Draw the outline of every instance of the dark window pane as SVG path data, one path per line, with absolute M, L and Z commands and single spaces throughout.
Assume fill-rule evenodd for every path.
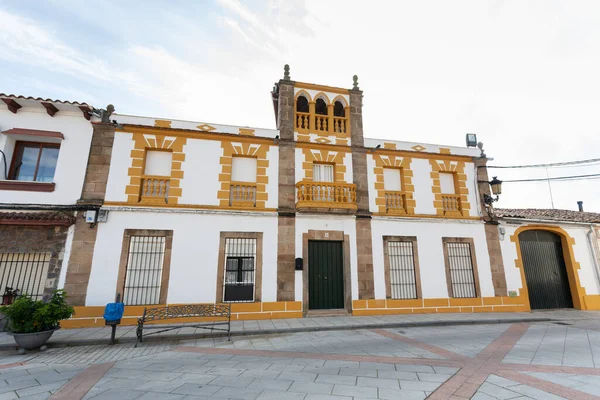
M 35 177 L 35 173 L 39 152 L 39 145 L 26 145 L 22 147 L 22 151 L 17 153 L 17 157 L 18 157 L 15 161 L 15 180 L 26 181 L 33 181 Z
M 57 161 L 59 149 L 54 147 L 47 147 L 42 149 L 42 153 L 40 158 L 36 181 L 43 182 L 52 182 L 54 177 Z

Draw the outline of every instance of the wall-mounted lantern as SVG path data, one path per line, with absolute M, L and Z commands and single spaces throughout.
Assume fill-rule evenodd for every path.
M 490 205 L 494 202 L 498 201 L 499 200 L 499 196 L 502 192 L 502 181 L 498 179 L 496 178 L 498 177 L 493 177 L 493 179 L 489 182 L 488 182 L 491 187 L 492 194 L 496 197 L 495 198 L 486 194 L 484 194 L 484 200 L 485 204 Z

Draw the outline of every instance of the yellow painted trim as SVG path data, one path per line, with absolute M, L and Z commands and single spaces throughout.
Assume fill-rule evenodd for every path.
M 519 293 L 520 297 L 524 297 L 528 309 L 530 309 L 530 304 L 520 245 L 518 237 L 520 233 L 531 230 L 542 230 L 551 232 L 559 235 L 561 239 L 563 254 L 570 288 L 573 301 L 574 308 L 582 310 L 587 310 L 586 293 L 585 289 L 581 285 L 578 272 L 580 265 L 575 258 L 573 246 L 576 240 L 570 236 L 565 230 L 558 226 L 542 225 L 534 225 L 521 226 L 515 230 L 514 234 L 510 236 L 510 240 L 516 245 L 517 258 L 515 261 L 515 266 L 519 271 L 521 276 L 522 286 Z M 590 299 L 590 305 L 595 306 L 596 303 Z
M 482 220 L 482 217 L 475 217 L 467 216 L 469 217 L 461 216 L 442 215 L 432 214 L 415 214 L 407 215 L 409 214 L 403 215 L 377 212 L 372 214 L 374 216 L 400 217 L 413 218 L 422 218 L 445 219 L 449 219 L 472 220 Z
M 324 91 L 332 93 L 340 94 L 349 95 L 349 90 L 347 89 L 340 88 L 323 85 L 319 85 L 315 84 L 300 82 L 295 82 L 294 88 L 314 90 L 319 91 Z
M 150 134 L 168 136 L 210 140 L 219 141 L 229 141 L 259 143 L 263 143 L 274 144 L 277 139 L 257 136 L 247 136 L 230 133 L 201 131 L 197 130 L 173 128 L 166 128 L 146 126 L 132 125 L 124 124 L 122 129 L 119 128 L 115 129 L 119 132 Z
M 254 320 L 288 318 L 302 318 L 302 302 L 283 302 L 232 303 L 231 308 L 231 320 Z M 103 315 L 105 306 L 76 306 L 74 315 L 69 319 L 61 321 L 61 327 L 66 329 L 77 328 L 99 327 L 104 326 L 104 322 Z M 124 316 L 122 319 L 121 325 L 127 326 L 136 325 L 138 318 L 142 316 L 145 306 L 125 306 Z M 171 320 L 162 321 L 162 323 L 187 323 L 203 321 L 207 321 L 224 320 L 224 318 L 204 318 L 194 317 L 192 318 L 178 318 Z M 147 307 L 163 307 L 166 305 L 153 305 Z M 184 305 L 182 304 L 168 304 L 171 305 Z
M 375 315 L 396 314 L 429 313 L 460 313 L 487 312 L 522 312 L 529 311 L 528 306 L 522 297 L 497 297 L 493 298 L 469 298 L 465 299 L 451 298 L 400 300 L 387 299 L 385 300 L 352 300 L 352 315 Z M 598 304 L 600 307 L 600 295 L 598 295 Z
M 370 149 L 370 152 L 374 154 L 380 154 L 392 156 L 406 156 L 414 158 L 425 159 L 457 161 L 473 162 L 473 157 L 469 156 L 460 155 L 444 154 L 433 153 L 422 151 L 423 152 L 404 150 L 396 150 L 381 148 L 377 149 Z
M 207 205 L 178 204 L 166 204 L 152 205 L 152 206 L 140 204 L 135 204 L 128 202 L 116 202 L 108 201 L 103 203 L 106 206 L 124 207 L 147 208 L 170 208 L 193 209 L 218 210 L 231 210 L 240 211 L 263 212 L 273 212 L 277 211 L 277 208 L 264 208 L 260 209 L 244 207 L 231 207 L 227 206 Z

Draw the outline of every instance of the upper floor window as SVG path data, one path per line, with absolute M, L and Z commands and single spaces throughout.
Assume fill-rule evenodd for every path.
M 150 150 L 152 151 L 147 151 L 146 156 L 144 175 L 159 176 L 171 176 L 172 158 L 172 152 L 168 151 L 162 151 Z
M 440 172 L 439 174 L 441 193 L 446 194 L 455 194 L 455 190 L 454 175 L 453 173 L 442 173 Z
M 51 182 L 53 181 L 55 173 L 60 145 L 53 143 L 23 142 L 16 142 L 11 170 L 9 176 L 10 179 L 22 181 Z
M 401 178 L 401 170 L 397 168 L 383 168 L 384 182 L 384 187 L 386 191 L 402 191 Z
M 345 108 L 343 104 L 339 101 L 335 101 L 334 106 L 334 116 L 339 117 L 345 117 Z
M 257 159 L 252 157 L 232 157 L 232 164 L 230 190 L 230 206 L 249 207 L 254 207 L 256 203 L 256 188 L 257 166 Z
M 299 112 L 309 113 L 309 104 L 307 99 L 303 96 L 299 96 L 296 103 L 296 111 Z
M 323 164 L 313 163 L 313 182 L 334 182 L 334 166 L 331 164 Z
M 327 115 L 327 105 L 325 101 L 322 99 L 320 98 L 316 100 L 315 107 L 315 113 L 318 114 L 323 115 Z

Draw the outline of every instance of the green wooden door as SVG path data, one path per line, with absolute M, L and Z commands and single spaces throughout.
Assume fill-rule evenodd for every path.
M 343 263 L 343 251 L 342 242 L 332 241 L 309 241 L 308 269 L 309 281 L 308 285 L 309 297 L 309 309 L 313 310 L 318 309 L 344 309 L 344 286 Z

